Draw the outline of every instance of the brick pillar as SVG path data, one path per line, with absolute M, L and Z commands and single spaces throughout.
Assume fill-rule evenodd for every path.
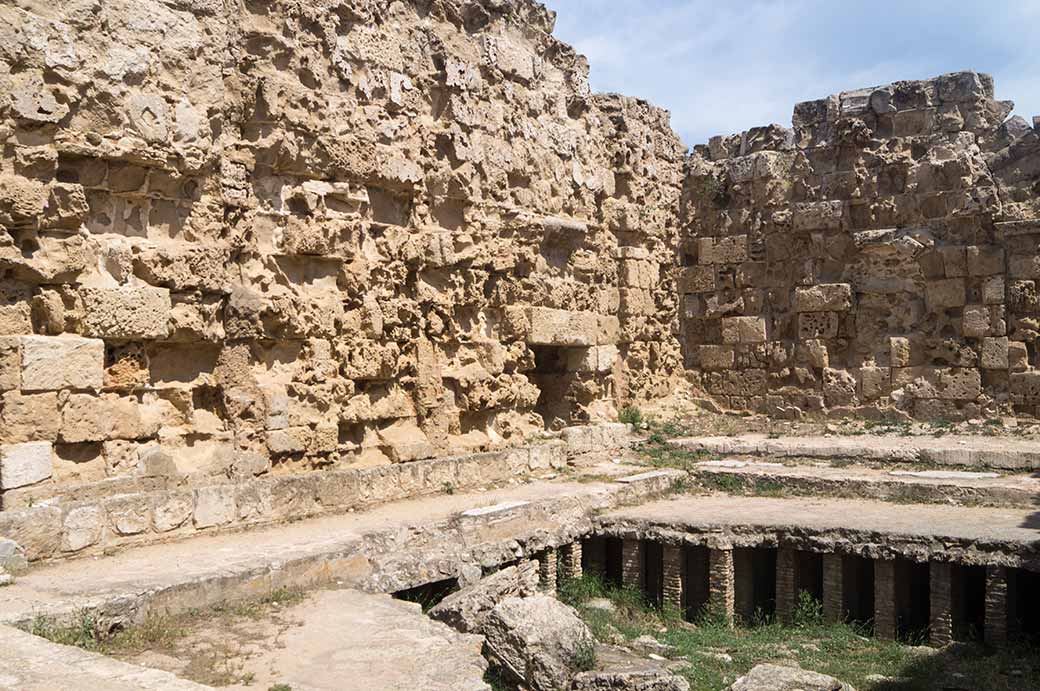
M 642 590 L 642 556 L 641 541 L 636 539 L 626 539 L 623 540 L 622 551 L 622 583 L 624 587 Z
M 874 567 L 875 611 L 874 624 L 875 636 L 880 639 L 894 641 L 897 637 L 895 561 L 887 560 L 874 560 Z
M 942 647 L 953 641 L 953 567 L 950 563 L 931 561 L 930 568 L 930 644 L 935 647 Z
M 839 623 L 845 620 L 846 614 L 844 602 L 844 557 L 840 554 L 823 554 L 823 611 L 824 621 L 828 623 Z
M 683 591 L 683 577 L 682 573 L 683 551 L 682 547 L 665 545 L 663 549 L 662 571 L 663 575 L 663 604 L 669 607 L 673 607 L 677 610 L 682 611 L 684 602 Z
M 577 579 L 581 578 L 583 574 L 582 559 L 582 543 L 579 541 L 562 546 L 560 551 L 561 569 L 562 574 L 565 579 Z
M 795 609 L 797 595 L 796 590 L 796 555 L 795 550 L 784 547 L 778 548 L 776 567 L 776 617 L 782 623 L 791 623 Z
M 538 554 L 539 574 L 539 585 L 542 590 L 551 593 L 555 593 L 557 589 L 557 556 L 555 548 L 550 547 Z
M 988 645 L 1000 646 L 1006 643 L 1008 636 L 1008 622 L 1009 618 L 1008 597 L 1008 569 L 998 566 L 987 566 L 986 577 L 984 625 L 984 640 Z
M 724 622 L 732 626 L 734 618 L 735 599 L 733 549 L 711 549 L 709 553 L 709 606 L 713 615 L 721 617 Z

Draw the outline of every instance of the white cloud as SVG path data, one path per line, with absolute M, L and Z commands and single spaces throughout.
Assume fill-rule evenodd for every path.
M 846 90 L 904 79 L 926 78 L 950 71 L 976 69 L 995 74 L 999 97 L 1017 100 L 1022 116 L 1040 115 L 1040 53 L 1031 46 L 1040 27 L 1040 0 L 1011 0 L 996 8 L 945 0 L 877 0 L 871 4 L 810 0 L 747 0 L 727 4 L 713 0 L 547 0 L 558 13 L 557 35 L 590 58 L 593 88 L 643 97 L 672 111 L 673 122 L 688 144 L 702 143 L 715 134 L 725 134 L 772 122 L 789 124 L 794 103 Z

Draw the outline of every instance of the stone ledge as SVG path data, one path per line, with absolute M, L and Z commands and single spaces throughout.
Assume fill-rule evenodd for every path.
M 974 437 L 903 437 L 895 438 L 862 436 L 848 437 L 794 437 L 770 439 L 763 435 L 746 435 L 735 437 L 710 437 L 678 439 L 672 444 L 683 449 L 717 454 L 770 456 L 778 458 L 791 457 L 854 459 L 894 462 L 923 462 L 944 465 L 997 468 L 1002 469 L 1040 469 L 1040 451 L 1035 443 L 1017 440 Z
M 80 560 L 36 566 L 0 593 L 0 622 L 23 623 L 40 614 L 66 620 L 88 610 L 109 625 L 143 620 L 149 612 L 177 613 L 192 608 L 253 598 L 280 588 L 350 587 L 370 592 L 390 593 L 451 578 L 474 566 L 489 569 L 572 542 L 590 533 L 595 512 L 641 502 L 669 491 L 684 472 L 672 471 L 662 476 L 627 485 L 607 482 L 540 482 L 501 490 L 429 497 L 396 503 L 355 514 L 330 515 L 246 532 L 220 533 L 210 531 L 177 543 L 145 545 L 97 560 Z M 508 511 L 461 518 L 465 510 L 520 500 L 529 502 Z
M 121 547 L 182 538 L 201 531 L 235 529 L 367 508 L 391 502 L 446 492 L 481 488 L 564 467 L 570 457 L 592 451 L 605 451 L 630 444 L 634 438 L 626 425 L 611 424 L 565 429 L 560 439 L 499 451 L 360 469 L 317 471 L 300 475 L 262 477 L 243 482 L 193 487 L 177 487 L 68 501 L 57 498 L 41 504 L 13 511 L 0 511 L 0 535 L 20 544 L 30 561 L 98 553 Z

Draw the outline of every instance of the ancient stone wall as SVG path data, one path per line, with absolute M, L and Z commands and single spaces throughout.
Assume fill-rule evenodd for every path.
M 663 395 L 681 368 L 674 280 L 684 150 L 663 111 L 631 98 L 590 95 L 585 60 L 551 36 L 554 15 L 530 0 L 242 0 L 18 0 L 0 7 L 0 494 L 4 508 L 24 507 L 98 482 L 109 495 L 330 468 L 372 467 L 513 444 L 547 428 L 612 418 L 622 404 Z M 148 507 L 135 529 L 153 529 Z
M 714 139 L 689 159 L 684 196 L 681 258 L 682 336 L 686 364 L 705 390 L 729 408 L 793 417 L 825 411 L 876 415 L 896 410 L 921 418 L 974 419 L 1006 411 L 1035 415 L 1040 401 L 1040 303 L 1037 291 L 1040 268 L 1040 135 L 1021 118 L 1006 119 L 1013 105 L 995 100 L 991 77 L 961 72 L 933 79 L 849 92 L 795 106 L 793 130 L 774 126 Z

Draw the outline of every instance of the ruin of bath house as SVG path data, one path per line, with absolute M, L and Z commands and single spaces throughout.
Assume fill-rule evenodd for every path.
M 1040 444 L 1012 438 L 690 438 L 674 443 L 743 461 L 707 463 L 695 470 L 632 468 L 610 462 L 645 437 L 617 415 L 678 399 L 718 412 L 800 421 L 1036 419 L 1040 399 L 1040 125 L 1013 116 L 988 75 L 966 72 L 843 93 L 794 106 L 792 127 L 764 126 L 686 149 L 661 108 L 631 97 L 590 93 L 586 60 L 551 35 L 555 15 L 531 0 L 73 0 L 55 3 L 21 0 L 0 5 L 0 555 L 17 580 L 0 591 L 0 620 L 14 625 L 41 611 L 59 617 L 88 606 L 118 626 L 155 611 L 243 597 L 276 587 L 344 585 L 372 592 L 398 592 L 462 578 L 534 557 L 542 564 L 543 587 L 590 570 L 694 616 L 711 600 L 737 622 L 761 608 L 789 618 L 800 590 L 818 596 L 829 619 L 872 620 L 878 637 L 926 627 L 939 646 L 973 627 L 993 646 L 1020 632 L 1040 633 L 1040 574 L 1031 472 L 1040 467 Z M 951 471 L 995 471 L 996 478 L 942 473 L 804 476 L 760 461 L 809 458 L 864 462 L 924 461 Z M 825 500 L 683 493 L 701 475 L 747 478 L 757 471 L 803 495 L 815 486 L 837 494 Z M 910 487 L 918 503 L 884 501 Z M 12 650 L 22 634 L 7 626 L 2 635 Z

